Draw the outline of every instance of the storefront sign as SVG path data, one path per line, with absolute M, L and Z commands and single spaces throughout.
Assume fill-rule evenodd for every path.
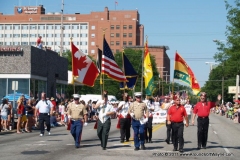
M 0 52 L 4 52 L 8 51 L 11 52 L 21 52 L 24 50 L 20 47 L 0 47 Z

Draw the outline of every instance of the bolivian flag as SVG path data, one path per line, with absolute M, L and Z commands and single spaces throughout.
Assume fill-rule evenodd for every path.
M 145 44 L 144 59 L 144 72 L 143 74 L 145 75 L 143 75 L 145 83 L 145 87 L 146 95 L 150 95 L 148 96 L 152 95 L 154 89 L 154 85 L 153 74 L 152 67 L 150 59 L 150 54 L 148 48 L 148 43 L 147 40 Z
M 197 95 L 200 91 L 200 87 L 194 75 L 194 74 L 191 69 L 187 64 L 183 58 L 177 53 L 176 52 L 175 59 L 174 75 L 174 79 L 177 79 L 182 81 L 188 84 L 192 89 L 194 94 Z

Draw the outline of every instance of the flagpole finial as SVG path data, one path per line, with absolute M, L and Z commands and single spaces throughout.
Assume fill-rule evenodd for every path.
M 125 48 L 123 47 L 122 47 L 122 48 L 123 53 Z
M 70 40 L 72 43 L 73 38 L 71 36 Z
M 146 42 L 148 40 L 148 36 L 146 34 L 145 38 L 146 36 Z
M 106 28 L 101 28 L 103 32 L 104 35 L 106 33 L 104 32 L 108 29 Z

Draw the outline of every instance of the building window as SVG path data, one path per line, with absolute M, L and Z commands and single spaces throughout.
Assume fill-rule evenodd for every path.
M 45 25 L 38 25 L 38 29 L 41 30 L 45 30 Z
M 129 37 L 132 37 L 132 33 L 129 33 Z
M 123 37 L 127 37 L 127 33 L 123 33 Z
M 20 34 L 13 34 L 14 39 L 15 38 L 20 37 Z
M 127 25 L 123 25 L 123 29 L 127 29 Z
M 91 45 L 94 46 L 95 44 L 95 42 L 91 42 Z
M 50 30 L 54 29 L 54 26 L 52 25 L 47 25 L 46 29 Z
M 0 30 L 3 30 L 3 25 L 0 25 Z
M 132 41 L 129 41 L 128 44 L 130 46 L 132 46 Z
M 37 28 L 37 26 L 35 25 L 30 25 L 29 28 L 32 29 L 36 30 Z
M 55 25 L 55 29 L 59 29 L 60 30 L 61 29 L 61 25 Z
M 116 29 L 120 29 L 120 25 L 116 25 Z
M 116 37 L 120 37 L 120 33 L 116 33 Z
M 12 25 L 5 25 L 5 30 L 12 30 Z
M 123 41 L 123 46 L 126 46 L 127 44 L 127 42 L 125 41 Z
M 111 41 L 110 44 L 112 47 L 114 45 L 114 41 Z
M 28 30 L 28 25 L 22 25 L 22 30 Z
M 23 38 L 27 38 L 28 36 L 28 34 L 21 34 L 22 39 Z
M 129 25 L 129 29 L 132 29 L 132 25 Z
M 110 33 L 112 34 L 109 36 L 114 37 L 114 33 Z
M 116 45 L 119 46 L 120 44 L 120 42 L 118 41 L 116 41 Z
M 85 45 L 88 45 L 87 41 L 86 43 L 85 41 Z
M 95 34 L 91 34 L 91 37 L 94 38 L 95 38 Z
M 75 30 L 79 29 L 78 28 L 78 25 L 74 24 L 76 25 L 72 25 L 72 29 Z
M 21 45 L 28 45 L 28 42 L 21 42 Z
M 69 30 L 70 29 L 70 25 L 69 24 L 65 24 L 67 25 L 64 25 L 65 30 Z
M 13 29 L 16 29 L 14 30 L 20 29 L 20 25 L 13 25 Z
M 111 30 L 115 29 L 114 28 L 114 25 L 111 25 Z
M 95 50 L 91 50 L 91 54 L 95 54 Z
M 0 38 L 4 37 L 3 36 L 3 34 L 0 34 Z
M 95 26 L 91 26 L 91 29 L 94 30 L 95 30 Z

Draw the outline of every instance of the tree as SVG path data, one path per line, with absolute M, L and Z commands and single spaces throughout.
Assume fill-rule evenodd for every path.
M 224 100 L 231 101 L 232 99 L 232 95 L 228 95 L 227 92 L 228 86 L 235 86 L 235 77 L 240 74 L 240 68 L 239 64 L 240 54 L 240 36 L 239 38 L 240 32 L 240 2 L 239 0 L 235 0 L 235 6 L 232 6 L 225 0 L 225 4 L 227 12 L 228 12 L 227 17 L 229 24 L 226 28 L 228 29 L 225 33 L 227 38 L 226 40 L 226 44 L 220 41 L 216 40 L 216 43 L 218 51 L 214 56 L 215 61 L 220 63 L 220 64 L 216 69 L 212 70 L 209 77 L 209 81 L 206 83 L 202 89 L 203 90 L 207 91 L 209 96 L 214 99 L 214 96 L 216 100 L 217 94 L 221 93 L 221 81 L 222 75 L 224 78 Z

